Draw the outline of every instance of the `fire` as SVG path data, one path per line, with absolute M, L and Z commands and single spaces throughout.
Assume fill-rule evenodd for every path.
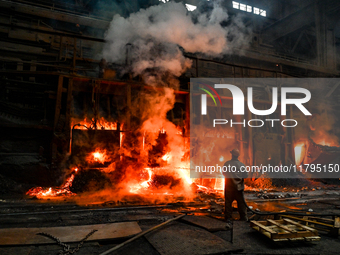
M 72 192 L 71 193 L 70 188 L 74 179 L 74 174 L 72 174 L 65 182 L 60 188 L 53 188 L 51 187 L 47 188 L 39 187 L 32 188 L 26 192 L 26 195 L 30 196 L 34 196 L 40 199 L 45 198 L 55 197 L 64 196 L 72 196 L 76 194 Z M 74 171 L 76 172 L 78 171 L 77 167 Z
M 170 162 L 168 161 L 172 158 L 171 157 L 170 153 L 166 153 L 166 154 L 162 156 L 162 160 L 165 161 Z
M 338 141 L 337 143 L 337 138 L 333 138 L 330 136 L 326 134 L 322 135 L 324 136 L 313 137 L 313 141 L 317 144 L 325 146 L 334 146 L 338 147 L 339 145 Z
M 74 129 L 80 129 L 84 130 L 89 129 L 95 129 L 95 124 L 96 122 L 96 127 L 97 129 L 110 130 L 117 130 L 117 124 L 116 122 L 112 122 L 106 121 L 103 117 L 95 121 L 95 119 L 94 118 L 90 119 L 86 118 L 83 120 L 79 120 L 73 119 L 71 124 L 72 128 L 74 125 Z M 78 124 L 80 125 L 75 125 Z
M 295 163 L 296 165 L 300 165 L 303 161 L 306 151 L 306 147 L 305 143 L 299 142 L 301 143 L 299 143 L 294 147 L 295 159 Z
M 130 192 L 135 194 L 139 192 L 142 189 L 146 189 L 151 185 L 153 173 L 151 168 L 146 168 L 144 169 L 148 171 L 149 178 L 148 179 L 148 180 L 141 182 L 143 183 L 132 185 L 130 188 Z
M 102 164 L 109 161 L 109 157 L 106 154 L 106 150 L 104 150 L 96 149 L 94 153 L 93 151 L 87 158 L 87 160 L 89 163 L 93 163 L 98 162 Z
M 193 181 L 190 177 L 190 168 L 182 166 L 182 167 L 177 168 L 180 170 L 178 172 L 181 178 L 185 180 L 187 184 L 192 184 L 193 182 Z
M 336 126 L 336 122 L 335 121 L 336 117 L 328 113 L 326 113 L 319 115 L 320 114 L 313 115 L 313 117 L 311 121 L 310 122 L 310 128 L 312 131 L 310 138 L 317 144 L 321 145 L 326 146 L 338 147 L 340 145 L 339 142 L 339 138 L 334 132 L 334 126 Z
M 224 188 L 225 180 L 224 178 L 220 178 L 216 179 L 216 180 L 214 189 L 217 190 L 222 190 L 223 192 Z
M 149 179 L 146 181 L 145 181 L 142 183 L 141 184 L 142 187 L 145 188 L 149 187 L 152 180 L 152 174 L 153 174 L 151 169 L 149 168 L 145 169 L 147 170 L 149 175 Z

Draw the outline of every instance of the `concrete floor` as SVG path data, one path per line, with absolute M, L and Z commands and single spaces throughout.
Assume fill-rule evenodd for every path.
M 223 202 L 219 199 L 207 199 L 203 202 L 170 204 L 163 207 L 126 208 L 121 210 L 116 208 L 101 204 L 89 206 L 79 206 L 70 201 L 55 202 L 51 201 L 42 201 L 9 196 L 0 198 L 0 228 L 27 227 L 46 227 L 95 224 L 132 221 L 137 221 L 143 231 L 159 224 L 181 213 L 188 212 L 198 215 L 203 215 L 223 219 Z M 317 242 L 291 242 L 275 243 L 251 228 L 247 222 L 233 221 L 233 243 L 231 243 L 231 230 L 219 231 L 211 233 L 205 230 L 182 221 L 174 225 L 167 226 L 154 232 L 155 237 L 163 238 L 165 232 L 176 237 L 180 230 L 189 229 L 193 231 L 206 231 L 208 237 L 195 240 L 196 248 L 212 234 L 217 238 L 225 241 L 225 251 L 213 254 L 340 254 L 340 242 L 339 237 L 331 237 L 324 233 L 320 233 L 321 240 Z M 246 200 L 255 208 L 259 208 L 263 211 L 266 207 L 278 211 L 283 209 L 294 208 L 298 211 L 306 211 L 311 208 L 314 212 L 332 212 L 340 214 L 340 208 L 338 204 L 340 200 L 339 189 L 322 190 L 304 191 L 305 195 L 282 200 L 272 199 L 259 199 L 256 192 L 246 192 Z M 187 253 L 187 251 L 179 252 L 180 246 L 186 244 L 186 249 L 190 248 L 189 244 L 193 237 L 184 234 L 176 245 L 176 240 L 168 240 L 175 243 L 177 248 L 172 251 L 165 247 L 161 250 L 150 243 L 150 238 L 146 236 L 138 239 L 113 254 L 178 254 L 182 255 L 189 254 L 212 254 L 209 250 L 197 249 L 192 253 Z M 59 245 L 31 245 L 27 246 L 0 246 L 0 255 L 48 255 L 57 254 L 60 249 Z M 123 239 L 106 242 L 88 242 L 75 254 L 99 254 L 111 248 L 124 241 Z M 273 191 L 269 194 L 282 193 L 283 191 Z M 158 240 L 164 242 L 167 246 L 167 240 Z M 237 218 L 237 213 L 235 209 L 235 218 Z M 73 248 L 77 244 L 71 244 Z

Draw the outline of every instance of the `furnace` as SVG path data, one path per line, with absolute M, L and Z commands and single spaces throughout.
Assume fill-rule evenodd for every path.
M 338 252 L 340 204 L 340 114 L 340 64 L 340 5 L 337 1 L 263 0 L 259 1 L 199 0 L 175 1 L 143 0 L 134 1 L 24 0 L 0 0 L 0 206 L 1 222 L 0 254 L 112 254 L 159 254 L 220 254 L 224 253 L 247 254 L 327 254 Z M 234 202 L 231 221 L 224 222 L 224 171 L 246 171 L 244 195 L 251 224 L 239 221 Z M 231 157 L 229 151 L 239 149 L 239 159 L 246 166 L 241 169 L 223 166 Z M 270 243 L 274 240 L 285 242 L 286 246 Z M 311 247 L 305 241 L 319 241 Z

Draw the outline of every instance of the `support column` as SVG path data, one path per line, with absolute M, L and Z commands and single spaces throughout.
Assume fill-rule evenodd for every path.
M 248 126 L 247 129 L 248 127 L 248 156 L 249 160 L 248 164 L 251 165 L 253 165 L 254 164 L 253 159 L 253 138 L 252 127 Z M 247 118 L 248 120 L 252 119 L 252 113 L 248 110 L 247 114 Z
M 321 66 L 325 66 L 326 64 L 325 57 L 326 59 L 326 22 L 325 17 L 324 2 L 322 1 L 315 0 L 315 25 L 316 31 L 317 51 L 317 57 L 318 65 Z
M 59 119 L 61 107 L 62 92 L 63 88 L 63 76 L 59 76 L 58 81 L 57 93 L 56 98 L 55 111 L 54 120 L 54 124 L 53 129 L 55 130 Z
M 127 102 L 126 100 L 127 105 L 126 118 L 126 129 L 129 130 L 130 130 L 130 125 L 131 125 L 130 121 L 131 115 L 131 86 L 132 85 L 128 84 L 126 86 L 126 98 Z
M 70 131 L 66 134 L 68 134 L 67 140 L 70 141 L 68 151 L 71 152 L 71 139 L 72 133 L 71 135 L 72 129 L 71 122 L 72 110 L 72 106 L 73 98 L 72 94 L 73 90 L 73 78 L 69 78 L 68 85 L 67 94 L 66 109 L 65 120 L 66 118 L 65 129 L 69 128 L 67 129 Z
M 187 136 L 189 137 L 190 135 L 190 94 L 187 94 L 185 100 L 185 134 L 182 135 Z

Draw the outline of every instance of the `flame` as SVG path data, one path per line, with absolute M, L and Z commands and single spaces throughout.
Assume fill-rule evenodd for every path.
M 72 128 L 74 126 L 74 129 L 82 129 L 80 130 L 94 129 L 95 118 L 90 119 L 86 118 L 83 120 L 81 120 L 73 119 L 71 124 Z M 111 122 L 107 121 L 102 117 L 96 121 L 97 129 L 110 130 L 117 130 L 117 123 L 115 122 Z M 80 126 L 75 126 L 73 125 L 80 124 Z
M 124 136 L 123 132 L 120 132 L 120 149 L 122 146 Z
M 46 198 L 62 196 L 72 196 L 76 194 L 72 192 L 71 192 L 69 188 L 72 186 L 72 183 L 74 179 L 74 174 L 72 174 L 65 182 L 60 188 L 54 188 L 50 187 L 48 188 L 38 187 L 32 188 L 26 192 L 26 195 L 30 196 L 34 196 L 40 199 L 42 198 Z M 79 171 L 78 170 L 76 167 L 75 172 Z
M 325 146 L 330 146 L 337 147 L 340 145 L 339 143 L 339 139 L 337 135 L 333 133 L 334 130 L 334 126 L 336 126 L 335 117 L 328 113 L 325 113 L 320 115 L 318 114 L 312 116 L 314 116 L 310 122 L 310 128 L 312 131 L 311 137 L 313 141 L 317 144 Z
M 193 181 L 190 177 L 190 169 L 186 168 L 188 169 L 183 168 L 179 168 L 179 173 L 182 179 L 184 179 L 187 183 L 188 184 L 192 184 L 193 182 Z
M 93 163 L 98 162 L 102 164 L 109 161 L 109 157 L 106 154 L 106 150 L 101 150 L 98 148 L 94 151 L 96 152 L 92 152 L 87 158 L 87 160 L 89 163 Z
M 225 179 L 223 178 L 217 178 L 215 184 L 214 189 L 216 190 L 223 191 L 224 189 Z
M 149 178 L 147 179 L 149 180 L 143 181 L 143 182 L 139 184 L 131 185 L 130 190 L 130 192 L 135 194 L 139 193 L 141 189 L 148 189 L 146 188 L 150 187 L 152 180 L 153 173 L 151 168 L 146 168 L 144 169 L 148 171 Z
M 296 145 L 295 145 L 294 149 L 295 157 L 295 163 L 296 165 L 300 165 L 303 161 L 306 151 L 306 147 L 305 143 L 304 143 L 301 142 Z
M 162 156 L 162 160 L 165 161 L 169 162 L 169 161 L 171 158 L 171 154 L 170 153 L 166 153 L 166 154 Z
M 151 169 L 149 168 L 145 169 L 147 170 L 149 175 L 149 179 L 146 181 L 145 181 L 142 183 L 141 184 L 142 187 L 145 188 L 149 187 L 152 180 L 152 177 L 153 173 Z
M 320 145 L 327 146 L 339 147 L 339 143 L 337 142 L 337 138 L 335 139 L 331 136 L 325 133 L 323 135 L 317 136 L 312 138 L 315 143 Z

